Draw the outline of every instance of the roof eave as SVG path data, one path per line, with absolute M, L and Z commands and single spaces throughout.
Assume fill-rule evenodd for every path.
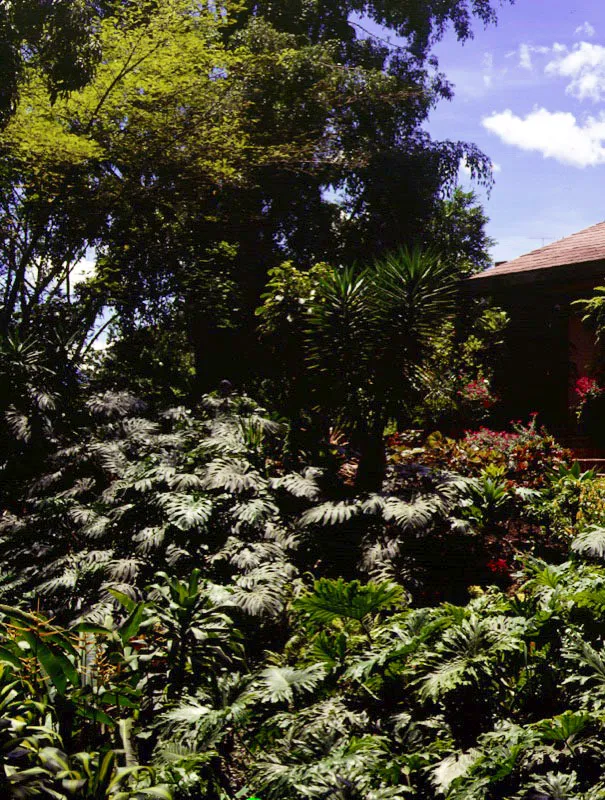
M 531 285 L 540 286 L 556 284 L 573 281 L 580 282 L 592 280 L 599 277 L 605 281 L 605 258 L 595 261 L 582 262 L 553 266 L 548 266 L 508 272 L 498 272 L 494 269 L 473 276 L 465 281 L 465 289 L 473 294 L 483 295 L 490 293 L 496 293 L 518 287 Z

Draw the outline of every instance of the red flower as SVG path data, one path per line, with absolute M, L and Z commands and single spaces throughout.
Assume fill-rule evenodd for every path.
M 492 406 L 496 399 L 491 395 L 488 382 L 484 379 L 477 379 L 467 383 L 458 393 L 460 396 L 469 401 L 477 401 L 481 403 L 486 407 Z
M 509 576 L 509 566 L 505 558 L 501 558 L 489 560 L 486 565 L 488 569 L 495 575 L 500 576 Z
M 603 391 L 595 379 L 588 376 L 583 376 L 576 381 L 575 388 L 575 392 L 581 403 L 585 402 L 590 396 L 594 397 L 600 395 Z

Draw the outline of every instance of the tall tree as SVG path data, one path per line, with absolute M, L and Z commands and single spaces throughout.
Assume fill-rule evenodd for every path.
M 396 245 L 417 241 L 441 202 L 444 187 L 453 184 L 463 154 L 477 178 L 490 182 L 490 161 L 471 145 L 459 142 L 433 143 L 422 127 L 433 105 L 451 95 L 451 88 L 430 57 L 430 47 L 451 23 L 462 40 L 470 36 L 473 13 L 484 24 L 495 19 L 492 5 L 482 0 L 364 7 L 366 14 L 405 38 L 397 49 L 365 33 L 355 15 L 363 9 L 344 3 L 235 7 L 218 14 L 191 0 L 138 0 L 111 6 L 111 17 L 102 12 L 98 40 L 103 56 L 94 77 L 83 89 L 56 98 L 32 64 L 20 103 L 0 142 L 12 163 L 4 183 L 11 202 L 6 228 L 36 211 L 41 222 L 24 230 L 41 232 L 45 254 L 49 235 L 53 246 L 52 270 L 62 286 L 86 246 L 95 245 L 100 259 L 94 292 L 119 310 L 124 333 L 155 325 L 175 314 L 187 319 L 203 382 L 213 385 L 219 377 L 242 377 L 253 360 L 254 313 L 270 267 L 290 256 L 306 267 L 321 258 L 344 262 L 372 256 Z M 5 321 L 28 300 L 23 259 L 12 265 L 11 235 L 4 237 L 2 260 L 10 301 L 4 309 Z M 41 262 L 34 245 L 25 249 L 27 269 Z M 38 302 L 39 290 L 28 295 Z

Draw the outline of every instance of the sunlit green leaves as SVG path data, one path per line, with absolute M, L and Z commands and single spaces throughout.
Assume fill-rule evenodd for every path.
M 363 586 L 359 581 L 346 582 L 342 579 L 335 580 L 321 579 L 316 582 L 312 593 L 302 597 L 294 602 L 294 607 L 305 614 L 312 622 L 328 624 L 335 619 L 349 619 L 361 622 L 368 616 L 404 603 L 404 594 L 400 586 L 388 583 L 378 584 L 369 583 Z

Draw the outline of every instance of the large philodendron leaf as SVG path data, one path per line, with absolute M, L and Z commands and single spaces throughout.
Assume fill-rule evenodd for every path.
M 179 493 L 166 493 L 158 497 L 158 503 L 165 511 L 169 521 L 179 529 L 185 531 L 193 529 L 204 529 L 211 515 L 213 505 L 211 499 L 202 497 L 198 499 L 191 495 Z
M 301 517 L 300 521 L 303 526 L 310 525 L 338 525 L 347 522 L 354 517 L 359 516 L 362 512 L 362 506 L 359 502 L 337 501 L 338 502 L 329 501 L 315 506 L 306 511 Z
M 581 532 L 573 541 L 571 547 L 573 551 L 582 555 L 596 557 L 601 559 L 605 557 L 605 528 L 595 525 L 591 525 Z

